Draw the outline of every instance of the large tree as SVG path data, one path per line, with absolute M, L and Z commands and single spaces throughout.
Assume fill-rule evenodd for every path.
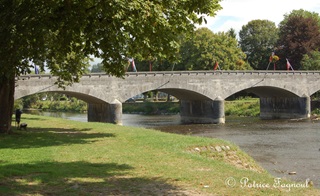
M 180 51 L 181 61 L 177 66 L 178 69 L 183 70 L 213 70 L 217 62 L 222 69 L 229 69 L 233 70 L 242 69 L 246 69 L 251 68 L 242 60 L 245 59 L 245 55 L 242 51 L 238 46 L 238 42 L 232 33 L 223 33 L 225 32 L 213 33 L 209 28 L 201 28 L 195 31 L 194 36 L 189 39 L 185 39 L 183 43 Z
M 320 16 L 316 13 L 312 13 L 307 11 L 299 10 L 295 10 L 290 14 L 285 16 L 284 20 L 280 23 L 279 28 L 279 35 L 278 45 L 280 46 L 279 55 L 282 61 L 282 64 L 285 65 L 285 60 L 288 59 L 295 70 L 296 69 L 300 69 L 302 60 L 304 55 L 308 55 L 312 52 L 320 49 Z
M 0 105 L 0 132 L 8 132 L 11 128 L 11 123 L 14 97 L 15 77 L 31 69 L 33 63 L 38 65 L 43 70 L 46 65 L 52 74 L 59 76 L 58 85 L 65 85 L 78 81 L 84 72 L 87 63 L 85 59 L 91 55 L 103 59 L 102 63 L 106 72 L 119 76 L 124 74 L 127 63 L 127 57 L 150 56 L 161 58 L 173 59 L 176 51 L 179 47 L 176 36 L 183 32 L 193 32 L 196 22 L 202 22 L 207 15 L 214 16 L 215 12 L 222 8 L 219 4 L 220 0 L 195 0 L 173 1 L 168 0 L 156 1 L 134 0 L 16 0 L 0 0 Z
M 251 66 L 255 69 L 266 69 L 268 65 L 268 61 L 271 54 L 274 49 L 276 43 L 278 38 L 278 30 L 274 22 L 267 20 L 252 20 L 247 24 L 243 26 L 239 33 L 240 38 L 239 42 L 241 49 L 245 52 L 247 56 L 247 60 Z

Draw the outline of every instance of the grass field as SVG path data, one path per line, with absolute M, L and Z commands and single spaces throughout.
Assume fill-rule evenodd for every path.
M 98 195 L 320 195 L 320 190 L 308 187 L 288 188 L 299 183 L 282 180 L 281 185 L 274 185 L 274 178 L 254 162 L 255 161 L 235 145 L 222 140 L 164 133 L 159 131 L 100 123 L 86 123 L 54 118 L 23 114 L 22 121 L 28 124 L 28 130 L 14 130 L 13 134 L 8 135 L 4 134 L 0 135 L 0 195 Z M 250 181 L 245 184 L 246 178 Z

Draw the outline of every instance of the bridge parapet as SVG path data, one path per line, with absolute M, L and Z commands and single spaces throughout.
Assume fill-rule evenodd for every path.
M 194 76 L 205 75 L 203 76 L 212 75 L 284 75 L 309 75 L 320 76 L 320 71 L 286 71 L 256 70 L 245 70 L 241 71 L 241 70 L 237 71 L 227 70 L 219 70 L 217 71 L 166 71 L 144 72 L 129 72 L 125 73 L 124 78 L 126 77 L 135 76 Z M 22 80 L 35 78 L 42 79 L 48 78 L 46 79 L 49 79 L 57 77 L 50 74 L 29 74 L 27 75 L 21 75 L 16 77 L 17 80 Z M 86 74 L 82 76 L 84 77 L 116 77 L 106 73 L 89 73 L 91 74 Z

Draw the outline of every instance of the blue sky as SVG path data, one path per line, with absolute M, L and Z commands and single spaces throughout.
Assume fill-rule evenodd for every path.
M 293 10 L 303 9 L 309 11 L 316 12 L 320 14 L 320 0 L 222 0 L 220 4 L 223 8 L 222 10 L 218 11 L 216 16 L 212 18 L 207 19 L 208 23 L 201 26 L 206 26 L 214 32 L 224 31 L 228 31 L 230 28 L 234 28 L 238 33 L 242 26 L 247 24 L 251 20 L 259 19 L 264 20 L 264 19 L 269 20 L 273 22 L 277 25 L 283 20 L 285 14 L 289 14 Z

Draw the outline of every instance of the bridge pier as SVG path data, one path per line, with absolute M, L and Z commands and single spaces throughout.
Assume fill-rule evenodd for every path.
M 180 111 L 181 121 L 182 123 L 191 124 L 224 124 L 225 122 L 224 104 L 224 100 L 220 97 L 218 97 L 218 98 L 212 101 L 213 100 L 180 100 Z
M 88 113 L 87 111 L 88 117 L 88 122 L 102 122 L 111 123 L 115 124 L 122 125 L 122 103 L 117 100 L 112 101 L 114 102 L 108 103 L 88 103 Z
M 263 119 L 284 119 L 305 118 L 309 118 L 311 109 L 310 104 L 310 97 L 262 97 L 264 98 L 260 98 L 260 118 Z

